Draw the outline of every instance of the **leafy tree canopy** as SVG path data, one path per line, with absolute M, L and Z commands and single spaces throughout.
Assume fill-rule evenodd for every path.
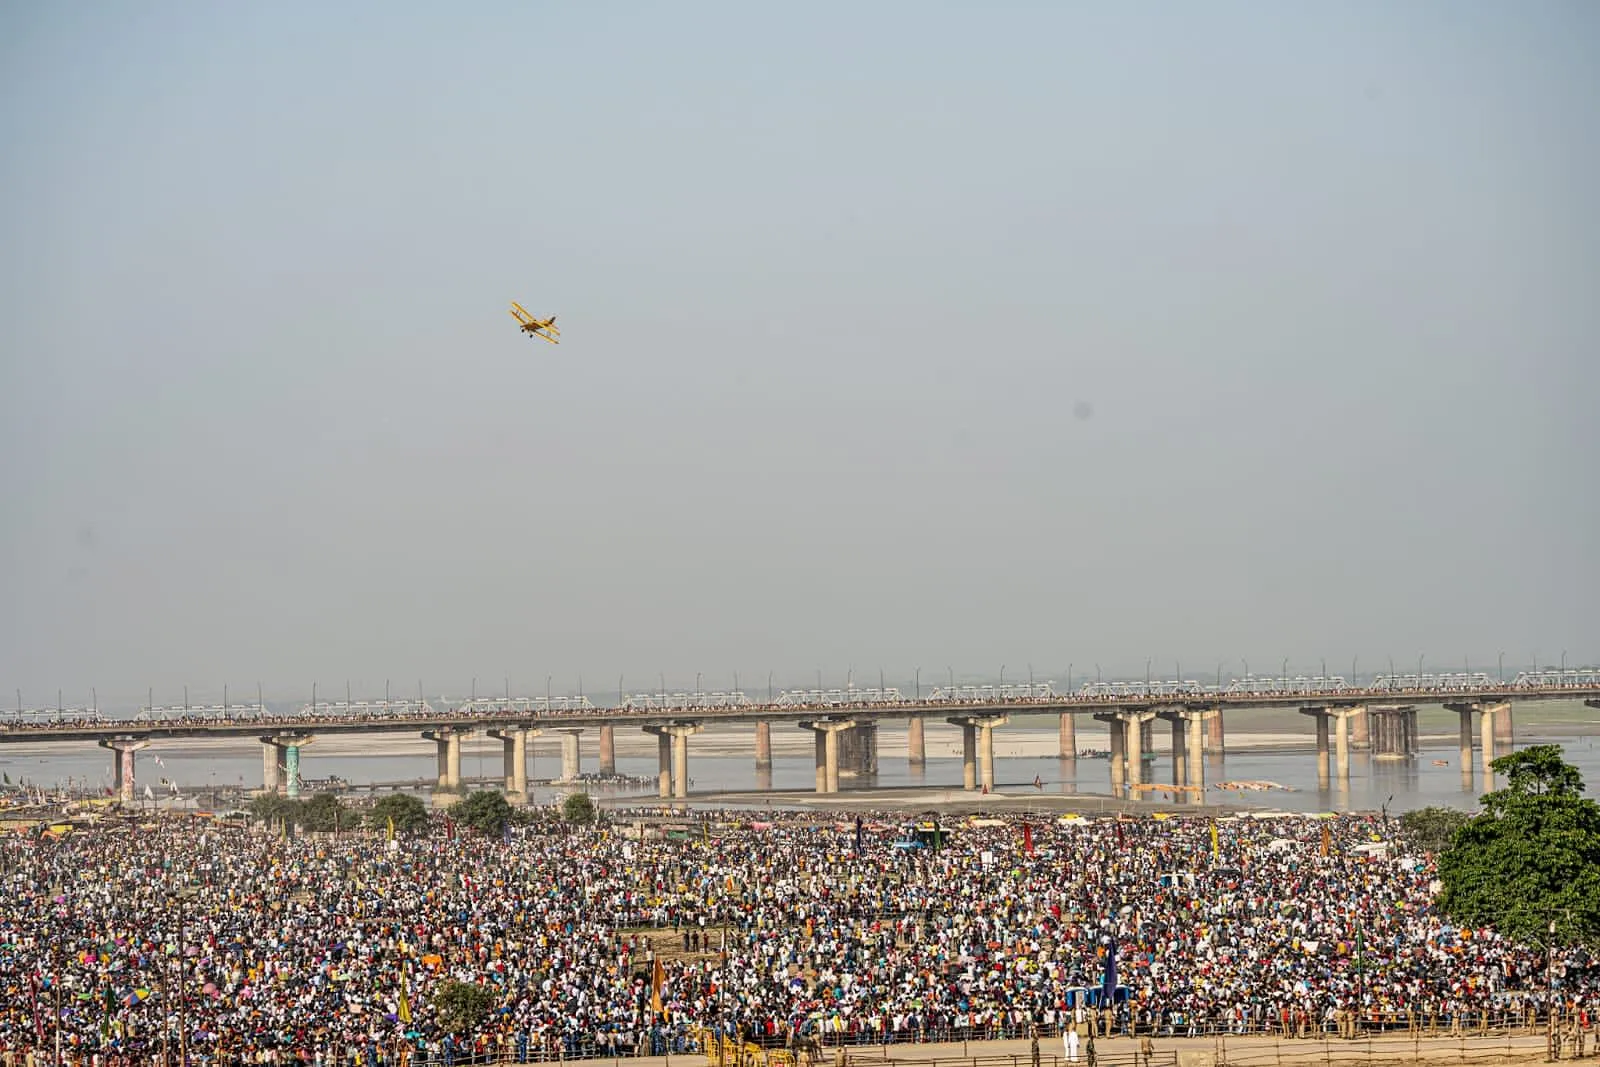
M 323 832 L 347 829 L 358 824 L 358 819 L 351 814 L 333 793 L 319 793 L 302 803 L 296 817 L 298 824 L 305 830 Z
M 448 980 L 440 984 L 432 999 L 432 1005 L 438 1022 L 449 1034 L 466 1035 L 475 1031 L 494 1006 L 494 997 L 489 990 L 479 985 L 452 980 Z
M 1450 845 L 1457 830 L 1469 820 L 1469 814 L 1457 809 L 1441 807 L 1428 807 L 1403 814 L 1400 818 L 1402 829 L 1416 846 L 1423 851 L 1438 854 Z
M 562 809 L 563 818 L 569 822 L 586 824 L 593 821 L 596 816 L 596 807 L 591 797 L 586 792 L 576 792 L 568 795 L 563 802 Z
M 512 816 L 510 805 L 502 793 L 490 790 L 472 792 L 464 799 L 456 810 L 456 815 L 462 823 L 486 835 L 499 835 Z
M 1437 862 L 1443 887 L 1438 904 L 1449 918 L 1469 926 L 1491 926 L 1508 937 L 1536 945 L 1600 944 L 1600 804 L 1582 795 L 1584 784 L 1577 769 L 1563 761 L 1560 745 L 1533 746 L 1493 760 L 1492 769 L 1507 779 L 1506 788 L 1483 796 L 1483 811 L 1463 824 Z
M 397 832 L 411 832 L 420 830 L 426 827 L 428 820 L 427 808 L 419 798 L 408 794 L 395 793 L 384 796 L 373 805 L 368 818 L 369 826 L 386 831 L 391 817 Z
M 279 823 L 287 821 L 293 821 L 301 805 L 278 794 L 266 793 L 254 797 L 248 805 L 248 809 L 254 817 L 269 823 Z

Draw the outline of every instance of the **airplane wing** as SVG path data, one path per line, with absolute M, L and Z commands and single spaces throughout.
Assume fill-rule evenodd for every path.
M 525 324 L 533 321 L 533 317 L 518 303 L 514 301 L 511 304 L 510 314 L 520 322 Z

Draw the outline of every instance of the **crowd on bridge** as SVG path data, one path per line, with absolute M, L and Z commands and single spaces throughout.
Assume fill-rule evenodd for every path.
M 324 725 L 496 721 L 651 720 L 664 710 L 747 715 L 891 710 L 900 709 L 1004 707 L 1068 708 L 1076 705 L 1097 706 L 1129 700 L 1197 699 L 1248 704 L 1294 696 L 1324 696 L 1346 701 L 1478 692 L 1584 696 L 1600 690 L 1600 668 L 1519 672 L 1511 681 L 1493 680 L 1486 674 L 1380 676 L 1361 686 L 1340 678 L 1281 678 L 1249 677 L 1214 686 L 1194 681 L 1092 682 L 1058 693 L 1047 683 L 1008 686 L 953 686 L 911 696 L 892 689 L 788 691 L 766 700 L 750 700 L 743 694 L 667 694 L 631 698 L 618 707 L 595 706 L 580 695 L 538 699 L 475 698 L 465 701 L 398 700 L 313 703 L 291 713 L 275 712 L 261 704 L 145 709 L 133 716 L 103 714 L 97 709 L 45 709 L 0 716 L 0 736 L 78 730 L 201 729 L 267 725 L 299 729 Z
M 481 1052 L 527 1060 L 690 1050 L 701 1027 L 719 1027 L 759 1041 L 900 1042 L 1132 1030 L 1165 1034 L 1323 1031 L 1357 1018 L 1378 1027 L 1417 1013 L 1457 1022 L 1551 1000 L 1587 1013 L 1600 995 L 1600 965 L 1562 956 L 1556 982 L 1544 952 L 1446 922 L 1432 905 L 1433 868 L 1375 816 L 1208 819 L 951 819 L 911 836 L 891 817 L 702 813 L 673 832 L 637 832 L 628 812 L 593 827 L 548 820 L 481 837 L 435 815 L 427 832 L 298 836 L 184 816 L 55 834 L 10 834 L 0 840 L 0 1061 L 17 1065 L 62 1043 L 67 1062 L 99 1067 L 142 1062 L 184 1039 L 191 1063 L 465 1061 Z M 492 1011 L 472 1033 L 445 1033 L 433 996 L 452 979 L 487 989 Z

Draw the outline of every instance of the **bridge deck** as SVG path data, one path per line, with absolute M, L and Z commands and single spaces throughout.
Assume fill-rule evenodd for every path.
M 0 723 L 0 743 L 36 743 L 82 740 L 259 737 L 277 735 L 325 735 L 410 732 L 464 728 L 531 727 L 553 730 L 624 726 L 641 728 L 678 722 L 753 724 L 757 722 L 795 723 L 823 719 L 851 719 L 861 723 L 912 719 L 1030 713 L 1086 714 L 1153 709 L 1293 709 L 1322 706 L 1467 704 L 1557 700 L 1586 701 L 1600 699 L 1599 684 L 1580 686 L 1495 687 L 1437 690 L 1351 689 L 1323 692 L 1187 695 L 1056 696 L 1046 699 L 964 702 L 902 701 L 897 703 L 796 705 L 790 704 L 645 709 L 615 708 L 542 713 L 481 711 L 385 716 L 284 715 L 227 718 L 101 719 L 37 723 Z

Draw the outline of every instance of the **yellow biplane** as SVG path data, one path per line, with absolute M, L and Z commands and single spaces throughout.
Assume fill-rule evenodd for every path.
M 520 329 L 526 334 L 539 337 L 555 344 L 559 344 L 559 329 L 555 326 L 556 319 L 555 315 L 545 320 L 536 319 L 514 300 L 511 304 L 510 314 L 518 321 Z

